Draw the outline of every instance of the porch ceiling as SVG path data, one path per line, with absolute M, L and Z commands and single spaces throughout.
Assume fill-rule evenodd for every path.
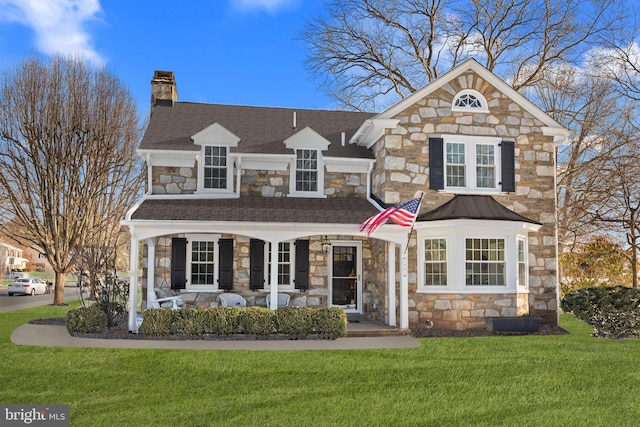
M 149 199 L 144 201 L 131 216 L 131 221 L 218 221 L 276 223 L 307 223 L 330 224 L 361 224 L 369 217 L 379 212 L 367 199 L 311 198 L 284 198 L 246 197 L 232 199 L 182 199 L 178 200 L 164 199 Z

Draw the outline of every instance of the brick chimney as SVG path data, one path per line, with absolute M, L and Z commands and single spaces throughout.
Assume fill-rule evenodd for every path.
M 151 82 L 152 89 L 151 100 L 151 106 L 152 108 L 158 105 L 173 106 L 174 102 L 176 102 L 178 98 L 177 88 L 173 72 L 167 71 L 161 71 L 155 70 L 153 78 Z

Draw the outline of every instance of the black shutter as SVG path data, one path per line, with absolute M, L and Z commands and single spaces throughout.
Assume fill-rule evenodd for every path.
M 219 271 L 218 288 L 224 290 L 231 290 L 233 286 L 233 239 L 219 239 L 218 243 L 219 249 Z
M 295 245 L 295 289 L 307 290 L 309 286 L 309 240 L 296 240 Z
M 429 138 L 429 179 L 430 189 L 439 190 L 444 189 L 444 156 L 443 147 L 444 145 L 443 138 Z
M 186 252 L 187 246 L 187 240 L 184 238 L 172 238 L 171 249 L 171 289 L 177 290 L 186 288 L 186 270 L 187 256 Z
M 503 192 L 515 192 L 515 166 L 514 141 L 501 141 L 501 157 L 502 181 L 501 183 Z
M 264 279 L 265 275 L 264 268 L 264 260 L 265 242 L 258 239 L 250 239 L 250 290 L 255 290 L 264 289 Z

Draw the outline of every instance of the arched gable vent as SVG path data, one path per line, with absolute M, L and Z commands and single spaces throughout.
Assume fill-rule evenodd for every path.
M 467 89 L 457 93 L 452 103 L 452 111 L 465 111 L 484 112 L 488 112 L 488 104 L 485 97 L 482 94 L 475 90 Z

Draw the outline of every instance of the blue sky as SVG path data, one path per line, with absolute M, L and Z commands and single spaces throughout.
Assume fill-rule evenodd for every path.
M 0 0 L 0 69 L 14 67 L 21 58 L 33 55 L 46 57 L 57 52 L 82 55 L 98 65 L 103 65 L 118 76 L 131 91 L 143 115 L 149 111 L 150 83 L 154 70 L 174 71 L 178 85 L 179 101 L 303 108 L 332 108 L 332 100 L 323 95 L 304 67 L 304 44 L 296 38 L 306 20 L 323 12 L 324 0 L 6 0 Z

